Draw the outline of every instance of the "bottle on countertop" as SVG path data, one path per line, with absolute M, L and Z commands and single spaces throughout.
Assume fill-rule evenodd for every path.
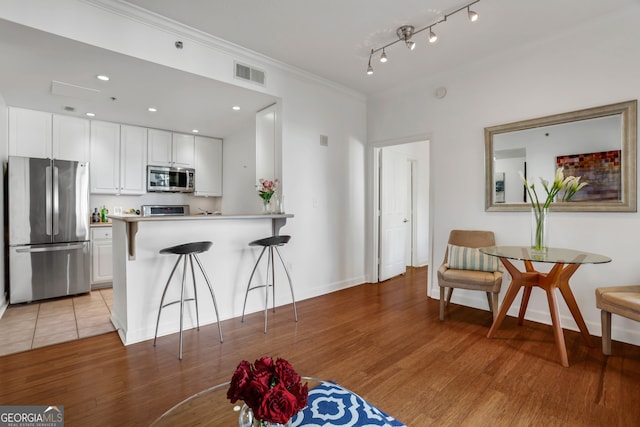
M 106 222 L 108 221 L 107 218 L 108 211 L 104 205 L 103 206 L 101 212 L 101 222 Z
M 98 207 L 94 208 L 94 213 L 93 211 L 91 221 L 94 223 L 96 223 L 101 221 L 101 216 L 99 212 L 98 211 Z

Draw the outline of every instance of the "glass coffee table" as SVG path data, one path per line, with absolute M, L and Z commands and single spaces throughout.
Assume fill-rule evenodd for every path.
M 359 396 L 335 383 L 308 377 L 303 377 L 303 382 L 307 383 L 309 390 L 309 405 L 292 418 L 290 423 L 291 427 L 310 425 L 333 425 L 404 426 L 404 424 L 368 403 Z M 233 404 L 227 399 L 227 391 L 230 383 L 226 382 L 204 390 L 184 400 L 171 408 L 153 422 L 152 427 L 169 426 L 197 426 L 234 427 L 239 425 L 239 417 L 244 402 L 240 401 Z
M 593 346 L 590 335 L 569 284 L 569 279 L 582 264 L 597 264 L 610 262 L 611 258 L 601 255 L 571 249 L 549 248 L 545 251 L 536 251 L 526 246 L 493 246 L 479 249 L 483 254 L 499 257 L 502 263 L 510 274 L 512 279 L 496 317 L 487 335 L 489 339 L 493 337 L 502 323 L 520 288 L 524 288 L 518 319 L 518 325 L 522 325 L 532 288 L 537 287 L 545 290 L 549 306 L 555 341 L 560 353 L 561 364 L 565 367 L 569 366 L 564 336 L 560 322 L 555 289 L 559 289 L 584 339 L 589 346 Z M 550 263 L 554 265 L 548 273 L 535 271 L 532 262 Z M 524 262 L 525 271 L 520 271 L 509 260 L 519 260 Z

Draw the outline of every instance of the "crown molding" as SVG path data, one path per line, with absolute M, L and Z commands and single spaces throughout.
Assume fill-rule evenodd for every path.
M 284 72 L 291 73 L 302 79 L 326 86 L 360 100 L 366 100 L 366 95 L 360 92 L 284 62 L 277 60 L 255 51 L 233 43 L 145 9 L 122 0 L 78 0 L 81 2 L 108 12 L 167 33 L 175 34 L 177 38 L 188 39 L 199 43 L 210 49 L 227 54 L 238 60 L 276 68 Z

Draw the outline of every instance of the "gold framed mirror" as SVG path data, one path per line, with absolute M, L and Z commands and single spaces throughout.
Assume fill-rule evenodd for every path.
M 589 184 L 569 202 L 552 202 L 551 209 L 556 211 L 637 212 L 636 174 L 637 142 L 637 100 L 624 102 L 485 128 L 485 211 L 525 211 L 531 208 L 519 172 L 542 190 L 540 178 L 553 182 L 556 169 L 561 166 L 571 171 L 565 175 L 579 176 Z

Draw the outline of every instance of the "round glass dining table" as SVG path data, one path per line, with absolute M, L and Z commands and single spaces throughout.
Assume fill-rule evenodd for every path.
M 243 402 L 241 401 L 232 404 L 227 397 L 227 392 L 230 382 L 225 382 L 201 391 L 177 404 L 168 410 L 151 424 L 152 427 L 168 426 L 214 426 L 219 427 L 234 426 L 238 426 L 239 417 Z M 307 377 L 303 377 L 303 382 L 307 383 L 309 390 L 321 383 L 321 380 Z
M 492 246 L 479 249 L 482 253 L 500 258 L 501 262 L 512 277 L 511 282 L 493 323 L 487 335 L 490 338 L 494 337 L 520 289 L 524 288 L 518 319 L 518 325 L 522 325 L 533 286 L 544 290 L 548 301 L 555 341 L 560 354 L 561 363 L 565 368 L 569 366 L 565 342 L 560 320 L 555 289 L 559 289 L 587 345 L 593 346 L 590 335 L 569 284 L 569 279 L 582 264 L 598 264 L 611 262 L 611 257 L 572 249 L 554 248 L 548 248 L 544 251 L 538 251 L 526 246 Z M 533 262 L 550 263 L 554 264 L 549 272 L 540 272 L 534 269 Z M 510 260 L 524 261 L 525 271 L 521 271 L 514 266 Z

